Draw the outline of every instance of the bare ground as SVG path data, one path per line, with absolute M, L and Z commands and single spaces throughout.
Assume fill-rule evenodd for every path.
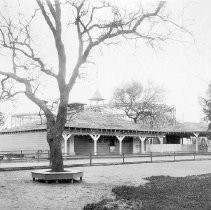
M 4 210 L 11 209 L 81 209 L 88 203 L 96 202 L 105 198 L 112 198 L 111 190 L 114 186 L 121 185 L 138 185 L 145 182 L 144 178 L 146 177 L 159 175 L 182 176 L 211 173 L 211 160 L 205 160 L 203 161 L 191 161 L 177 162 L 155 163 L 148 163 L 125 165 L 99 166 L 76 168 L 80 170 L 84 171 L 84 179 L 82 183 L 77 182 L 73 184 L 68 183 L 48 184 L 36 182 L 32 182 L 31 174 L 30 171 L 16 171 L 0 172 L 0 209 Z

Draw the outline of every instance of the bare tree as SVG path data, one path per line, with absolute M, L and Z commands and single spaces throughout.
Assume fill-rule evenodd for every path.
M 198 98 L 200 99 L 200 104 L 202 107 L 203 112 L 205 116 L 204 119 L 206 121 L 209 123 L 208 126 L 208 135 L 207 135 L 209 140 L 211 140 L 211 132 L 210 134 L 211 126 L 211 83 L 209 83 L 208 86 L 206 93 L 207 94 L 203 97 Z
M 166 105 L 167 104 L 156 104 L 158 105 L 154 105 L 152 111 L 151 109 L 151 114 L 150 114 L 143 119 L 138 122 L 141 126 L 145 127 L 154 128 L 159 128 L 166 127 L 171 125 L 175 125 L 176 123 L 175 111 L 175 107 Z
M 136 123 L 141 122 L 145 124 L 145 125 L 150 124 L 152 128 L 152 126 L 151 122 L 152 122 L 161 115 L 161 111 L 163 115 L 163 113 L 164 107 L 163 103 L 164 95 L 164 90 L 159 87 L 154 85 L 155 84 L 149 83 L 145 88 L 138 82 L 134 81 L 131 83 L 126 84 L 122 87 L 118 88 L 115 89 L 112 101 L 113 107 L 124 112 L 126 116 L 130 118 Z
M 146 10 L 140 5 L 136 11 L 129 12 L 114 5 L 109 1 L 99 2 L 95 2 L 96 6 L 92 1 L 84 0 L 69 0 L 60 2 L 59 0 L 36 0 L 38 7 L 30 19 L 23 15 L 16 16 L 15 20 L 0 13 L 0 44 L 2 48 L 7 50 L 11 56 L 13 67 L 10 72 L 4 71 L 3 68 L 0 72 L 2 76 L 1 84 L 4 93 L 7 97 L 11 97 L 22 91 L 27 98 L 34 102 L 44 112 L 47 122 L 47 139 L 50 149 L 52 165 L 52 171 L 63 171 L 63 163 L 61 145 L 63 138 L 62 136 L 65 126 L 67 114 L 67 107 L 70 93 L 77 79 L 80 75 L 81 69 L 85 64 L 89 62 L 90 55 L 93 55 L 93 50 L 104 44 L 113 44 L 118 40 L 123 41 L 123 39 L 142 40 L 153 47 L 162 42 L 171 38 L 175 28 L 184 31 L 183 26 L 179 26 L 171 20 L 164 14 L 165 8 L 165 1 L 155 3 L 154 7 Z M 32 23 L 37 20 L 36 17 L 40 17 L 40 13 L 46 26 L 51 33 L 54 40 L 55 49 L 57 56 L 58 65 L 55 69 L 46 64 L 46 59 L 41 56 L 40 49 L 46 46 L 40 46 L 39 51 L 37 47 L 38 42 L 31 31 Z M 58 86 L 59 96 L 59 101 L 58 110 L 55 116 L 44 100 L 39 95 L 37 91 L 41 88 L 42 77 L 49 78 Z M 77 59 L 75 64 L 71 61 L 74 66 L 72 69 L 67 68 L 67 47 L 62 38 L 63 30 L 64 26 L 63 21 L 67 14 L 72 14 L 69 24 L 69 30 L 72 30 L 69 39 L 73 39 L 75 31 L 78 43 Z M 6 84 L 7 80 L 12 80 L 20 84 L 24 87 L 19 91 L 8 91 Z M 109 18 L 101 15 L 105 10 L 109 13 Z M 39 21 L 35 25 L 39 31 Z M 63 17 L 62 11 L 66 11 Z
M 206 92 L 206 96 L 204 97 L 200 97 L 200 103 L 202 107 L 205 117 L 204 120 L 209 121 L 207 122 L 211 123 L 211 83 L 210 85 L 209 83 L 208 88 Z M 210 125 L 209 128 L 211 127 Z
M 5 117 L 3 113 L 1 111 L 0 114 L 0 126 L 3 126 L 5 123 Z

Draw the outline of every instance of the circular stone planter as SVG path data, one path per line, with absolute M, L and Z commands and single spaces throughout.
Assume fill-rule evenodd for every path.
M 52 181 L 67 180 L 71 181 L 72 184 L 74 180 L 78 178 L 82 181 L 83 173 L 84 172 L 80 171 L 67 169 L 66 168 L 64 172 L 53 172 L 48 169 L 42 169 L 44 170 L 39 170 L 31 172 L 32 174 L 33 181 L 39 180 L 46 181 L 44 182 L 48 183 L 48 181 Z

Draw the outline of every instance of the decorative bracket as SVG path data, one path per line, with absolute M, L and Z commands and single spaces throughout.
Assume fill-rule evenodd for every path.
M 99 139 L 100 135 L 94 134 L 90 134 L 91 138 L 95 141 L 97 141 Z
M 139 136 L 139 139 L 143 142 L 146 138 L 147 137 Z
M 122 140 L 123 140 L 125 136 L 116 136 L 118 140 L 122 142 Z
M 64 133 L 62 134 L 64 139 L 64 140 L 68 140 L 69 138 L 72 134 L 70 133 Z

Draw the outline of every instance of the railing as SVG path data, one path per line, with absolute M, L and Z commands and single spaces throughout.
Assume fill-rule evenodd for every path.
M 0 157 L 4 157 L 2 159 L 2 161 L 8 162 L 13 161 L 36 161 L 37 159 L 38 163 L 40 160 L 49 160 L 50 156 L 50 154 L 49 150 L 21 150 L 17 151 L 0 151 Z
M 190 160 L 211 159 L 211 152 L 195 153 L 197 152 L 179 152 L 159 153 L 155 153 L 149 152 L 151 153 L 139 154 L 128 154 L 124 153 L 120 155 L 121 154 L 103 154 L 93 155 L 92 153 L 88 154 L 80 155 L 73 155 L 63 154 L 64 162 L 65 165 L 83 165 L 116 164 L 135 163 L 139 163 L 166 162 L 170 162 Z M 50 162 L 50 152 L 47 150 L 37 150 L 39 151 L 31 150 L 23 150 L 19 151 L 0 151 L 0 163 L 19 162 L 40 162 L 45 161 Z
M 89 155 L 77 156 L 67 155 L 65 158 L 66 162 L 68 160 L 81 160 L 81 164 L 83 162 L 87 164 L 88 162 L 88 161 L 82 161 L 83 159 L 85 160 L 89 160 L 89 161 L 89 165 L 110 164 L 115 164 L 136 163 L 142 163 L 151 162 L 149 163 L 156 162 L 171 162 L 192 160 L 207 159 L 211 159 L 211 152 L 195 153 L 197 152 L 179 152 L 159 153 L 154 153 L 150 152 L 152 153 L 138 154 L 126 154 L 124 153 L 120 155 L 116 154 L 109 155 L 107 154 L 92 155 L 94 154 L 90 153 Z M 74 163 L 70 164 L 72 165 L 73 164 L 74 166 Z

